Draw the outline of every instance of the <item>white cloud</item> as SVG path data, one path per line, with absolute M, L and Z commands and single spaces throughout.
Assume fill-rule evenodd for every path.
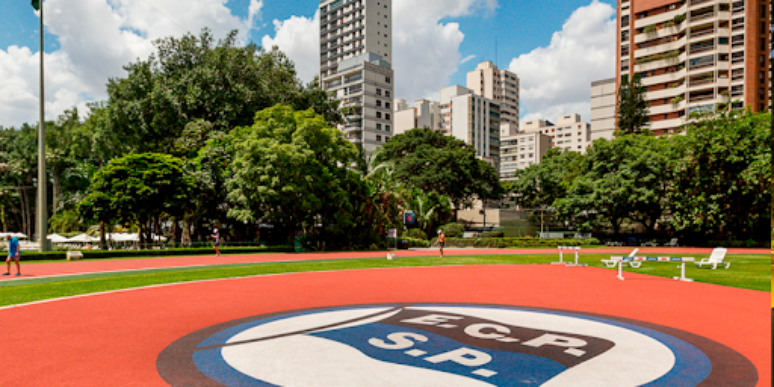
M 476 58 L 476 55 L 470 55 L 464 58 L 460 61 L 460 64 L 463 64 L 467 62 Z
M 437 94 L 439 89 L 449 84 L 450 78 L 456 71 L 461 58 L 459 47 L 465 37 L 457 23 L 442 23 L 443 19 L 470 15 L 483 11 L 493 11 L 498 5 L 497 0 L 393 0 L 393 52 L 394 58 L 392 62 L 396 80 L 396 96 L 412 100 Z M 294 61 L 300 78 L 306 82 L 311 81 L 319 72 L 319 14 L 311 18 L 294 16 L 284 21 L 274 20 L 275 37 L 263 36 L 262 43 L 264 49 L 270 49 L 275 44 Z
M 105 85 L 109 78 L 126 76 L 123 66 L 140 58 L 145 59 L 153 50 L 152 41 L 169 35 L 179 37 L 189 31 L 196 35 L 205 27 L 209 27 L 218 39 L 233 29 L 241 29 L 241 39 L 245 38 L 247 22 L 233 15 L 225 5 L 226 0 L 166 0 L 162 2 L 141 0 L 46 0 L 45 5 L 47 31 L 57 36 L 61 47 L 57 51 L 46 54 L 46 119 L 54 119 L 66 109 L 76 106 L 83 108 L 90 99 L 102 100 L 107 98 Z M 39 53 L 13 45 L 4 51 L 0 50 L 0 115 L 0 126 L 18 126 L 25 122 L 35 123 L 38 119 L 38 71 Z M 261 0 L 250 6 L 254 17 L 259 16 Z
M 260 12 L 263 6 L 263 0 L 251 0 L 248 9 L 248 18 L 246 23 L 249 28 L 253 28 L 255 25 L 255 21 L 261 17 Z
M 613 77 L 615 73 L 615 38 L 616 30 L 615 11 L 612 6 L 593 0 L 591 4 L 577 9 L 564 24 L 562 30 L 554 33 L 548 47 L 539 47 L 512 60 L 508 68 L 519 76 L 521 83 L 521 104 L 525 112 L 524 119 L 545 118 L 552 120 L 561 115 L 572 113 L 580 113 L 586 121 L 590 119 L 590 84 L 594 81 Z
M 404 0 L 395 0 L 393 13 L 394 23 L 393 35 L 394 59 L 393 65 L 396 79 L 396 95 L 410 101 L 424 97 L 430 97 L 437 94 L 439 89 L 449 85 L 451 77 L 457 70 L 461 60 L 459 49 L 464 37 L 457 23 L 443 23 L 443 19 L 471 15 L 481 11 L 493 11 L 497 6 L 497 0 L 426 0 L 422 1 Z
M 274 46 L 278 46 L 295 64 L 298 77 L 306 83 L 312 81 L 315 76 L 319 74 L 319 11 L 311 18 L 294 16 L 284 21 L 274 20 L 275 35 L 274 39 L 267 35 L 262 38 L 261 44 L 265 50 L 269 50 Z

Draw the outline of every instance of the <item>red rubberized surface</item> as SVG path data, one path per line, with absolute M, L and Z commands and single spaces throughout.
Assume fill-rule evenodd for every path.
M 291 261 L 347 259 L 386 257 L 386 252 L 345 252 L 341 253 L 316 253 L 296 254 L 290 253 L 213 256 L 166 257 L 158 258 L 146 258 L 111 260 L 71 261 L 48 263 L 25 263 L 22 255 L 22 278 L 115 271 L 227 264 Z M 514 255 L 537 254 L 558 254 L 558 248 L 542 248 L 540 249 L 450 249 L 445 251 L 445 255 Z M 680 247 L 674 248 L 640 248 L 637 255 L 656 254 L 710 254 L 713 249 Z M 633 247 L 616 248 L 581 249 L 579 258 L 583 261 L 583 254 L 622 254 L 627 255 L 632 251 Z M 413 251 L 401 250 L 394 253 L 399 257 L 438 256 L 438 250 L 429 250 Z M 728 254 L 770 254 L 766 249 L 742 249 L 729 249 Z M 574 251 L 565 251 L 564 255 L 566 262 L 574 259 Z M 19 277 L 0 277 L 1 280 L 15 279 Z M 12 274 L 15 274 L 16 267 L 12 267 Z
M 291 274 L 182 284 L 118 292 L 0 309 L 0 320 L 6 333 L 1 340 L 0 355 L 7 367 L 0 375 L 0 386 L 165 386 L 156 369 L 156 359 L 160 352 L 172 342 L 192 332 L 217 324 L 256 315 L 307 308 L 386 303 L 450 303 L 493 304 L 548 308 L 608 315 L 648 322 L 692 332 L 730 347 L 752 361 L 759 374 L 759 386 L 771 386 L 769 293 L 697 283 L 688 283 L 631 273 L 626 274 L 626 281 L 618 281 L 613 270 L 542 265 L 485 266 L 402 268 Z

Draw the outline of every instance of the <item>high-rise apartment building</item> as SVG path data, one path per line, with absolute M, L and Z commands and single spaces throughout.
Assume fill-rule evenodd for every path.
M 441 131 L 464 141 L 475 149 L 477 157 L 498 168 L 500 153 L 500 106 L 497 102 L 476 94 L 472 90 L 459 86 L 450 86 L 440 90 L 440 103 Z
M 519 105 L 520 97 L 520 82 L 517 75 L 507 70 L 501 70 L 489 60 L 478 64 L 477 68 L 467 73 L 467 88 L 471 90 L 476 94 L 497 102 L 500 106 L 501 115 L 500 120 L 504 128 L 509 128 L 509 133 L 501 133 L 501 135 L 514 135 L 518 132 L 520 111 Z
M 591 87 L 591 141 L 602 138 L 609 139 L 613 139 L 616 126 L 616 82 L 615 78 L 592 82 Z
M 377 147 L 389 140 L 393 132 L 393 114 L 392 101 L 394 97 L 394 74 L 391 67 L 392 55 L 392 0 L 321 0 L 319 9 L 320 17 L 320 77 L 322 85 L 325 89 L 334 92 L 336 98 L 342 101 L 346 122 L 341 128 L 350 141 L 361 146 L 369 154 Z
M 617 90 L 624 75 L 630 79 L 636 74 L 640 74 L 643 86 L 647 88 L 646 99 L 650 105 L 650 128 L 656 135 L 676 132 L 689 113 L 730 103 L 732 108 L 750 108 L 755 112 L 767 110 L 769 90 L 768 58 L 769 42 L 769 0 L 618 0 L 618 12 L 616 76 Z

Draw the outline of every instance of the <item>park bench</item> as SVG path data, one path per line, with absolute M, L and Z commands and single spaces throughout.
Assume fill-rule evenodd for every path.
M 66 259 L 69 260 L 79 260 L 83 258 L 83 254 L 79 251 L 67 251 L 66 254 Z

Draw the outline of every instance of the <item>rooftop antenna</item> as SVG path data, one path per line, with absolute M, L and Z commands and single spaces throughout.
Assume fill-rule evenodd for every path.
M 498 46 L 498 38 L 496 34 L 495 39 L 495 66 L 499 66 Z

